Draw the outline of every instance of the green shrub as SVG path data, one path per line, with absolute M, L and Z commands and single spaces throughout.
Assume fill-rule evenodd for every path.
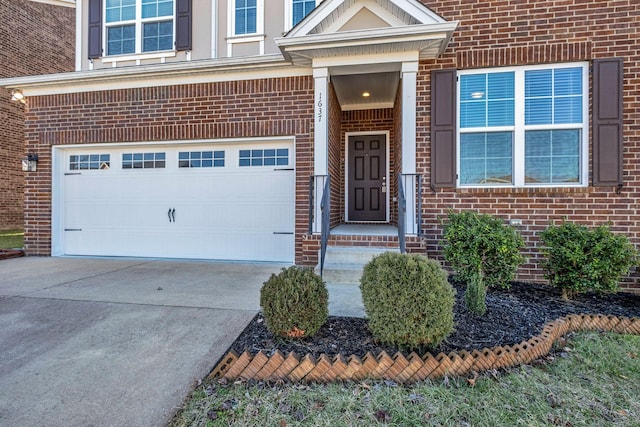
M 509 288 L 509 283 L 515 276 L 518 266 L 525 260 L 519 251 L 524 245 L 524 241 L 517 231 L 505 224 L 503 220 L 486 214 L 479 214 L 475 212 L 467 211 L 458 213 L 450 212 L 448 216 L 448 221 L 444 226 L 444 258 L 449 262 L 461 281 L 468 283 L 480 272 L 484 283 L 487 287 L 499 286 L 505 288 Z
M 453 322 L 454 290 L 447 280 L 447 275 L 438 262 L 416 254 L 404 254 L 387 252 L 373 258 L 365 267 L 360 286 L 365 310 L 368 317 L 369 327 L 376 338 L 385 343 L 411 348 L 426 345 L 436 346 L 453 331 Z
M 465 303 L 468 310 L 476 315 L 483 315 L 486 311 L 486 288 L 492 286 L 509 287 L 509 283 L 515 276 L 518 266 L 525 260 L 519 251 L 524 245 L 522 237 L 511 227 L 504 224 L 503 220 L 489 215 L 468 211 L 459 213 L 449 212 L 448 221 L 444 226 L 444 256 L 457 274 L 457 278 L 466 284 Z
M 260 302 L 267 329 L 275 335 L 290 338 L 300 338 L 314 335 L 326 321 L 328 317 L 328 291 L 322 279 L 310 269 L 293 266 L 282 270 L 279 274 L 273 274 L 264 284 L 261 290 Z
M 484 315 L 487 309 L 486 304 L 486 287 L 483 281 L 482 275 L 478 271 L 478 274 L 474 275 L 471 280 L 467 283 L 465 293 L 465 305 L 470 312 L 480 316 Z
M 578 294 L 591 290 L 601 293 L 618 291 L 619 281 L 637 261 L 637 252 L 626 236 L 613 234 L 607 226 L 600 226 L 591 230 L 585 226 L 565 221 L 560 227 L 552 225 L 542 232 L 540 236 L 543 244 L 541 251 L 547 258 L 543 263 L 546 277 L 552 285 L 562 290 L 565 300 Z

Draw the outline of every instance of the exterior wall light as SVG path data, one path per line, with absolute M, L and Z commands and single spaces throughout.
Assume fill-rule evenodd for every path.
M 26 172 L 36 172 L 37 170 L 38 156 L 37 154 L 27 154 L 27 157 L 22 159 L 22 170 Z
M 362 96 L 365 97 L 365 98 L 370 96 L 370 93 L 365 91 L 365 92 L 362 93 Z
M 24 95 L 20 90 L 17 89 L 12 91 L 12 98 L 10 98 L 14 101 L 18 101 L 24 104 L 26 102 L 24 98 L 25 98 Z

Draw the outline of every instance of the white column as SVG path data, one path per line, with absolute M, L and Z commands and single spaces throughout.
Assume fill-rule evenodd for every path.
M 314 175 L 326 175 L 328 172 L 328 82 L 329 80 L 327 67 L 319 69 L 314 69 L 314 86 L 315 88 L 314 101 Z
M 416 174 L 416 100 L 418 61 L 412 61 L 410 62 L 403 62 L 402 67 L 402 166 L 401 173 L 406 174 Z M 414 234 L 417 229 L 415 186 L 415 180 L 406 180 L 405 194 L 406 200 L 406 230 L 408 234 Z
M 314 82 L 314 175 L 328 175 L 328 92 L 329 74 L 327 68 L 318 68 L 313 70 Z M 323 191 L 324 180 L 320 179 L 315 179 L 314 222 L 313 232 L 321 232 L 321 210 L 320 208 Z

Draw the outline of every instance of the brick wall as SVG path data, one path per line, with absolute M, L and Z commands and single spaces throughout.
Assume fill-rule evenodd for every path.
M 472 68 L 531 64 L 544 62 L 579 61 L 618 56 L 625 59 L 624 187 L 619 195 L 614 188 L 530 189 L 458 189 L 431 191 L 427 184 L 423 188 L 423 241 L 411 242 L 416 251 L 423 247 L 430 256 L 441 259 L 439 218 L 449 210 L 470 209 L 497 215 L 505 219 L 521 219 L 524 225 L 520 229 L 527 242 L 529 262 L 520 270 L 519 279 L 542 281 L 537 234 L 550 223 L 565 218 L 588 225 L 595 225 L 610 221 L 614 230 L 628 235 L 640 247 L 640 227 L 637 223 L 640 180 L 640 57 L 638 53 L 640 8 L 633 0 L 598 1 L 584 0 L 543 1 L 539 0 L 506 1 L 500 0 L 423 0 L 424 4 L 446 19 L 461 21 L 448 48 L 438 60 L 421 61 L 417 84 L 417 170 L 428 184 L 430 177 L 430 71 L 436 68 Z M 296 135 L 297 176 L 296 244 L 297 262 L 307 264 L 316 263 L 318 244 L 316 237 L 306 235 L 308 223 L 308 180 L 313 171 L 313 80 L 309 77 L 209 84 L 204 84 L 38 97 L 29 101 L 27 116 L 27 148 L 41 155 L 38 173 L 27 176 L 27 247 L 31 253 L 48 254 L 50 250 L 50 146 L 56 144 L 117 142 L 284 135 Z M 341 132 L 379 129 L 392 131 L 392 153 L 399 154 L 399 128 L 400 108 L 342 113 Z M 638 272 L 634 271 L 625 285 L 639 289 Z
M 329 174 L 331 178 L 331 201 L 330 226 L 334 227 L 339 224 L 344 220 L 344 169 L 342 160 L 344 157 L 344 146 L 342 143 L 342 133 L 341 129 L 342 113 L 340 105 L 333 85 L 330 82 L 328 98 L 329 103 L 328 110 L 328 138 Z
M 0 16 L 6 17 L 0 29 L 0 78 L 70 71 L 74 70 L 75 13 L 75 9 L 66 7 L 54 6 L 23 0 L 1 0 L 0 5 Z M 25 156 L 23 118 L 24 106 L 17 102 L 11 101 L 11 92 L 5 89 L 0 89 L 0 177 L 0 230 L 5 229 L 20 228 L 23 224 L 23 195 L 24 175 L 21 169 L 21 158 Z
M 640 6 L 633 0 L 600 1 L 590 0 L 540 1 L 536 0 L 512 1 L 423 0 L 424 4 L 446 19 L 461 21 L 449 47 L 440 59 L 421 63 L 418 81 L 417 113 L 418 169 L 429 183 L 430 169 L 430 106 L 429 73 L 434 68 L 472 68 L 588 60 L 596 58 L 624 57 L 624 186 L 618 195 L 614 188 L 473 190 L 467 189 L 432 191 L 428 187 L 424 188 L 422 213 L 428 255 L 441 259 L 440 240 L 442 230 L 437 218 L 446 215 L 447 210 L 474 210 L 499 216 L 505 219 L 522 219 L 523 225 L 520 229 L 527 243 L 528 263 L 519 270 L 519 279 L 543 281 L 538 250 L 538 233 L 550 224 L 565 218 L 590 226 L 611 222 L 613 230 L 628 235 L 636 246 L 640 248 L 640 231 L 637 202 L 640 195 L 640 93 L 640 33 L 637 28 L 640 17 Z M 640 289 L 638 270 L 633 272 L 624 285 L 629 288 Z M 591 182 L 591 151 L 590 147 L 590 178 Z
M 26 139 L 27 149 L 39 155 L 38 171 L 27 175 L 25 193 L 27 200 L 25 238 L 25 248 L 29 254 L 50 255 L 51 233 L 51 146 L 56 145 L 87 143 L 114 143 L 273 136 L 296 136 L 296 222 L 296 244 L 297 262 L 302 262 L 302 236 L 307 233 L 309 176 L 313 173 L 312 119 L 313 115 L 313 80 L 308 76 L 291 78 L 189 85 L 44 96 L 30 99 L 26 118 L 27 128 Z

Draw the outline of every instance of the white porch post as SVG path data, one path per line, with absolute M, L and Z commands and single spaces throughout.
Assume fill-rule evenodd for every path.
M 314 80 L 314 167 L 314 175 L 328 175 L 328 89 L 329 75 L 328 68 L 316 68 L 313 70 Z M 314 217 L 313 232 L 317 233 L 321 232 L 321 225 L 322 221 L 320 208 L 323 191 L 324 179 L 315 179 L 314 204 Z
M 402 166 L 401 173 L 406 174 L 416 174 L 416 100 L 418 61 L 402 62 Z M 416 181 L 408 178 L 405 182 L 406 214 L 405 221 L 407 234 L 415 234 L 417 230 L 416 205 Z

